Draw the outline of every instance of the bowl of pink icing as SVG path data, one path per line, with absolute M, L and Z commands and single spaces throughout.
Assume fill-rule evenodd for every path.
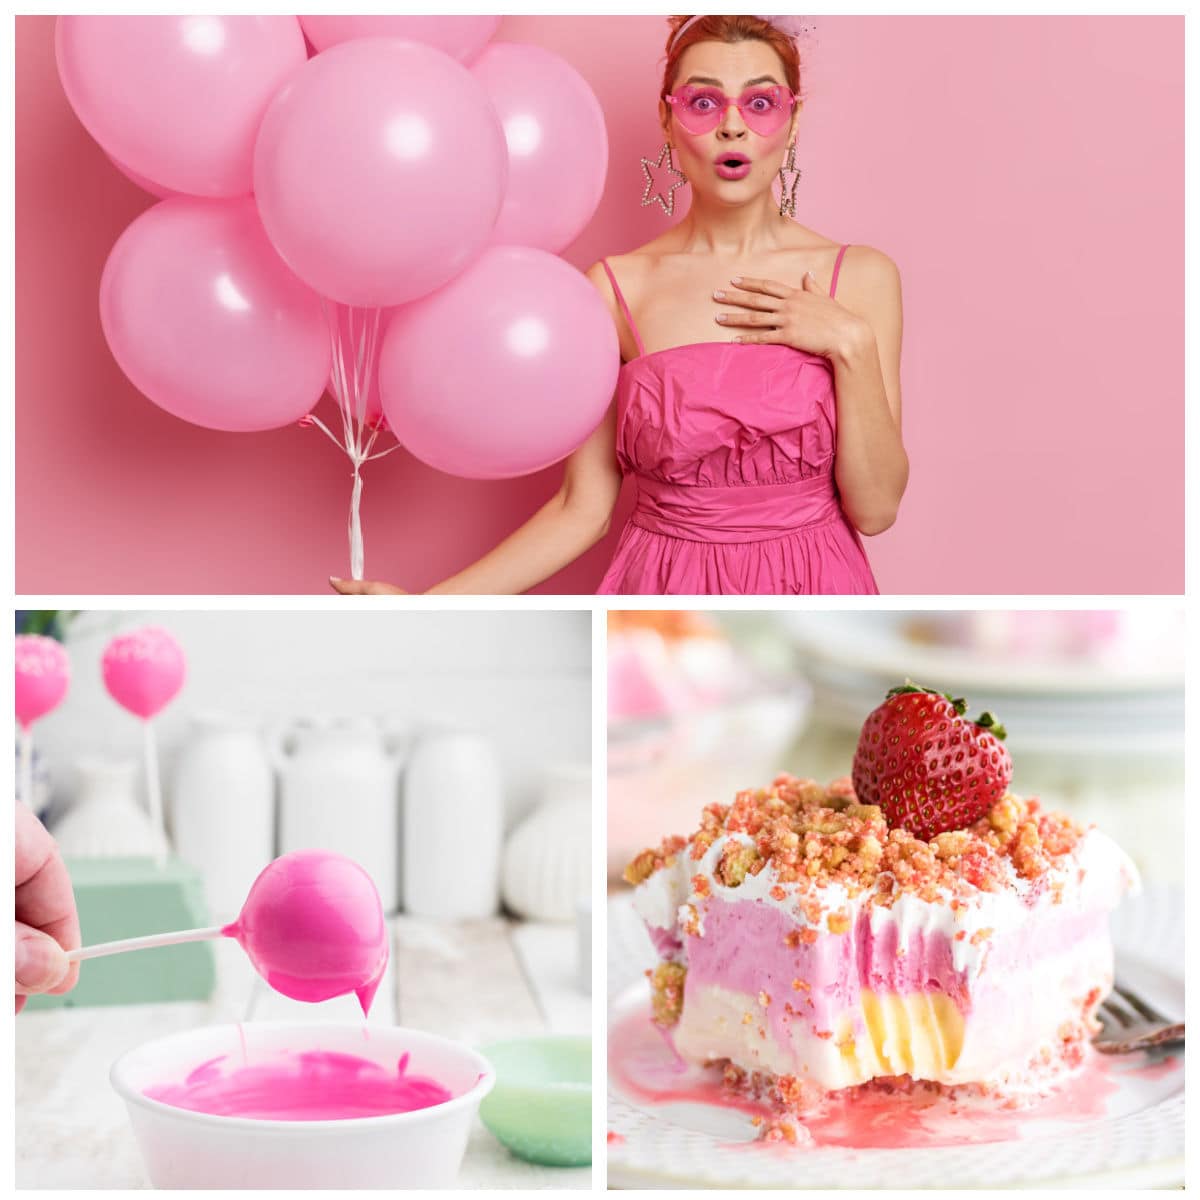
M 210 1026 L 156 1039 L 124 1054 L 112 1067 L 111 1082 L 126 1104 L 151 1185 L 160 1188 L 351 1188 L 446 1187 L 454 1184 L 477 1108 L 496 1082 L 493 1069 L 480 1053 L 446 1038 L 398 1027 L 316 1023 L 266 1022 Z

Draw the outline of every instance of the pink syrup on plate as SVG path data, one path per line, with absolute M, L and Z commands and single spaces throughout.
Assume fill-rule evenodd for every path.
M 880 1148 L 923 1148 L 1014 1140 L 1031 1120 L 1087 1121 L 1105 1117 L 1107 1098 L 1117 1091 L 1124 1074 L 1154 1079 L 1173 1069 L 1165 1063 L 1113 1059 L 1092 1051 L 1082 1067 L 1063 1077 L 1049 1094 L 1030 1098 L 1014 1108 L 1014 1102 L 971 1094 L 965 1089 L 943 1089 L 905 1082 L 869 1084 L 830 1095 L 818 1108 L 799 1117 L 783 1113 L 770 1103 L 727 1090 L 719 1070 L 683 1063 L 666 1036 L 642 1011 L 633 1011 L 616 1021 L 610 1031 L 609 1067 L 613 1085 L 631 1100 L 646 1106 L 696 1104 L 740 1111 L 751 1118 L 746 1127 L 747 1139 L 782 1123 L 793 1125 L 795 1143 L 761 1140 L 729 1143 L 728 1149 L 778 1151 L 815 1147 Z
M 273 989 L 292 998 L 313 1003 L 353 992 L 367 1014 L 388 962 L 388 933 L 379 895 L 367 871 L 350 859 L 325 851 L 310 850 L 288 853 L 270 863 L 255 880 L 237 920 L 221 929 L 223 934 L 239 941 L 255 968 Z
M 191 1071 L 182 1082 L 155 1085 L 144 1090 L 147 1097 L 175 1107 L 212 1115 L 268 1120 L 296 1121 L 343 1120 L 408 1112 L 441 1104 L 453 1098 L 453 1093 L 436 1079 L 408 1073 L 409 1055 L 405 1053 L 393 1069 L 351 1054 L 316 1050 L 293 1053 L 285 1051 L 257 1063 L 237 1065 L 226 1055 L 208 1060 Z

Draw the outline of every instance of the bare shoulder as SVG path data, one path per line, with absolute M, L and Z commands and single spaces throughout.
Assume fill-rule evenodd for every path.
M 899 270 L 895 262 L 886 253 L 872 246 L 855 244 L 848 247 L 844 256 L 839 281 L 839 297 L 843 288 L 856 294 L 898 294 L 900 282 Z
M 617 254 L 610 254 L 592 264 L 584 273 L 605 293 L 611 294 L 612 288 L 604 263 L 608 265 L 621 282 L 630 274 L 635 274 L 642 270 L 663 252 L 661 236 L 642 246 Z

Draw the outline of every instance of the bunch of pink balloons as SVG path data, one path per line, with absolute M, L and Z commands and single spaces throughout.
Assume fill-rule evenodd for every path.
M 345 418 L 344 437 L 334 436 L 359 471 L 383 419 L 417 457 L 462 475 L 485 478 L 526 473 L 565 456 L 598 424 L 610 400 L 618 361 L 611 325 L 585 278 L 555 257 L 580 234 L 599 204 L 607 169 L 607 138 L 600 106 L 584 79 L 560 57 L 535 46 L 491 42 L 498 16 L 74 16 L 58 18 L 55 52 L 64 89 L 78 117 L 120 171 L 161 199 L 130 225 L 112 251 L 101 283 L 101 321 L 111 350 L 125 373 L 155 404 L 189 422 L 223 431 L 253 431 L 318 420 L 309 413 L 329 386 Z M 486 344 L 482 353 L 463 352 L 466 327 Z

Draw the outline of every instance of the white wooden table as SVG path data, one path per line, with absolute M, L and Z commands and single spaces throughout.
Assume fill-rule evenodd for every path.
M 15 1022 L 15 1181 L 18 1188 L 144 1188 L 148 1186 L 124 1106 L 107 1082 L 110 1064 L 128 1049 L 160 1036 L 202 1024 L 245 1019 L 252 1007 L 254 1019 L 362 1020 L 354 996 L 312 1006 L 289 1000 L 260 984 L 238 946 L 231 942 L 217 943 L 218 989 L 211 1002 L 112 1006 L 20 1013 Z M 590 998 L 579 988 L 574 927 L 490 920 L 441 924 L 402 916 L 395 920 L 392 960 L 371 1012 L 370 1023 L 401 1024 L 477 1044 L 508 1037 L 545 1033 L 590 1033 Z M 591 1182 L 591 1169 L 543 1168 L 515 1159 L 477 1120 L 457 1183 L 462 1188 L 587 1188 Z

